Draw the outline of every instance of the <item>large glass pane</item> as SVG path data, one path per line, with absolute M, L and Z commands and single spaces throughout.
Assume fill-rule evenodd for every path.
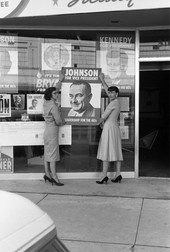
M 166 30 L 156 30 L 140 31 L 140 57 L 166 57 L 170 56 L 170 30 L 168 29 Z
M 119 122 L 121 130 L 124 160 L 122 168 L 123 171 L 134 171 L 134 109 L 135 105 L 134 100 L 135 82 L 134 84 L 135 54 L 135 36 L 134 32 L 76 31 L 17 31 L 17 37 L 13 30 L 14 43 L 8 43 L 1 45 L 0 49 L 4 49 L 9 51 L 15 69 L 11 75 L 13 85 L 9 86 L 1 85 L 0 89 L 1 99 L 7 103 L 7 99 L 11 105 L 11 112 L 1 113 L 0 119 L 1 129 L 4 122 L 7 129 L 4 134 L 10 133 L 15 131 L 17 136 L 11 146 L 14 146 L 14 172 L 19 173 L 28 172 L 32 173 L 43 172 L 43 146 L 39 140 L 42 136 L 42 125 L 43 121 L 42 112 L 43 95 L 46 88 L 55 84 L 58 80 L 61 69 L 64 65 L 62 55 L 63 46 L 68 50 L 71 57 L 66 60 L 71 68 L 101 68 L 101 70 L 107 77 L 106 82 L 110 85 L 116 85 L 120 88 L 121 111 Z M 71 125 L 71 145 L 65 144 L 60 145 L 61 161 L 57 164 L 58 172 L 88 172 L 101 171 L 102 169 L 100 161 L 96 159 L 98 144 L 102 130 L 100 126 L 84 125 Z M 56 47 L 60 47 L 61 51 L 60 60 L 51 62 L 49 58 L 50 53 L 55 51 Z M 109 102 L 103 88 L 101 94 L 101 114 Z M 115 73 L 110 64 L 117 56 L 114 55 L 119 55 L 117 60 L 118 68 Z M 119 72 L 121 72 L 121 82 L 119 79 Z M 113 168 L 111 164 L 110 169 Z M 65 59 L 67 58 L 65 53 Z

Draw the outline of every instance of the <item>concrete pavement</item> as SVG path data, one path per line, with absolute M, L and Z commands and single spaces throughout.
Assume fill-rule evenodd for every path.
M 9 181 L 5 180 L 0 180 L 0 190 L 4 190 L 18 193 L 24 197 L 28 198 L 49 214 L 56 224 L 58 236 L 68 248 L 72 252 L 127 252 L 131 251 L 138 252 L 170 252 L 170 180 L 166 179 L 155 179 L 123 179 L 122 184 L 114 184 L 110 182 L 106 185 L 97 185 L 93 179 L 75 180 L 62 180 L 66 185 L 62 187 L 53 186 L 49 183 L 45 183 L 41 180 L 17 180 L 13 180 Z

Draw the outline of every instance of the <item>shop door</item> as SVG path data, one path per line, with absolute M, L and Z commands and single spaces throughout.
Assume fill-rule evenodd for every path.
M 169 102 L 170 86 L 170 62 L 152 62 L 148 63 L 141 63 L 140 68 L 140 80 L 139 115 L 139 176 L 146 177 L 161 177 L 166 178 L 170 177 L 169 153 L 170 151 L 169 147 L 170 139 L 169 133 L 170 125 L 170 106 Z

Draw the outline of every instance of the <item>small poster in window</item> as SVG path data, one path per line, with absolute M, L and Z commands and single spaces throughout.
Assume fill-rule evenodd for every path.
M 71 65 L 71 44 L 61 43 L 42 43 L 42 70 L 61 70 L 62 67 L 70 67 Z
M 11 117 L 11 95 L 9 94 L 0 94 L 0 117 Z
M 42 94 L 27 94 L 27 113 L 30 114 L 43 114 L 43 105 L 44 95 Z
M 123 140 L 127 139 L 128 141 L 129 137 L 129 127 L 127 126 L 120 126 L 121 138 Z
M 17 45 L 17 37 L 15 36 L 6 35 L 4 36 L 0 35 L 0 85 L 1 93 L 14 93 L 18 92 L 18 49 L 16 45 Z
M 40 72 L 39 70 L 37 73 L 37 74 L 34 79 L 35 81 L 35 91 L 37 92 L 41 92 L 41 93 L 45 92 L 46 89 L 50 87 L 56 87 L 59 80 L 60 74 L 58 73 L 59 74 L 54 73 L 50 73 L 49 71 L 45 73 L 43 72 L 45 71 Z
M 12 97 L 12 109 L 18 110 L 22 110 L 25 109 L 25 95 L 23 94 L 13 94 Z
M 0 146 L 0 173 L 13 173 L 14 169 L 13 154 L 13 147 L 11 146 L 3 147 L 5 146 Z

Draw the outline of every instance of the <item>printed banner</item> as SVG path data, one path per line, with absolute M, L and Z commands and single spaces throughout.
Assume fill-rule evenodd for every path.
M 116 32 L 114 35 L 109 33 L 102 34 L 98 35 L 96 47 L 97 51 L 97 66 L 101 68 L 104 74 L 107 85 L 110 86 L 114 85 L 118 87 L 120 91 L 127 92 L 134 92 L 135 76 L 135 36 L 133 32 Z
M 16 17 L 43 16 L 67 14 L 88 13 L 115 11 L 124 11 L 152 9 L 162 8 L 166 8 L 170 7 L 169 0 L 128 0 L 70 0 L 66 1 L 60 0 L 19 0 L 11 0 L 5 1 L 1 1 L 0 16 L 2 18 Z
M 62 114 L 67 124 L 76 125 L 94 125 L 98 124 L 100 116 L 101 98 L 101 84 L 99 80 L 99 75 L 102 69 L 96 68 L 63 68 L 64 79 L 62 84 L 61 91 L 61 104 Z
M 0 118 L 3 117 L 11 117 L 11 98 L 10 94 L 0 94 Z
M 10 146 L 5 147 L 0 146 L 0 173 L 13 173 L 14 171 L 14 165 L 13 152 L 13 148 L 12 146 L 8 147 Z
M 1 93 L 17 93 L 18 91 L 18 53 L 17 42 L 17 38 L 18 37 L 9 35 L 10 36 L 4 35 L 0 35 L 0 87 Z
M 56 87 L 57 82 L 58 84 L 59 78 L 59 74 L 57 74 L 49 73 L 49 72 L 44 74 L 44 73 L 39 71 L 37 74 L 36 78 L 35 79 L 35 88 L 36 92 L 45 92 L 46 89 L 50 87 Z
M 44 95 L 42 94 L 27 94 L 27 113 L 30 114 L 43 114 L 43 105 Z

